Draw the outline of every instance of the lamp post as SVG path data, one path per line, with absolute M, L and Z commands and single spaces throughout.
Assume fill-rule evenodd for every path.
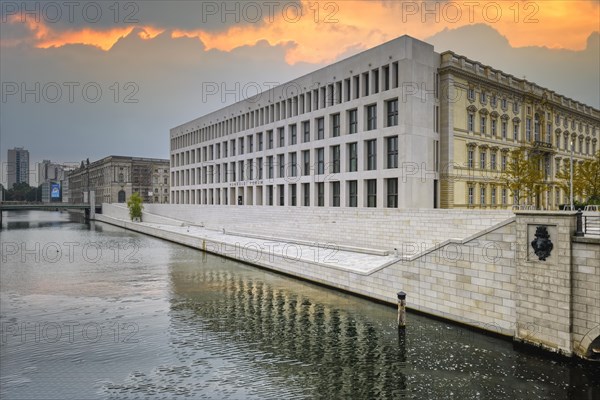
M 574 142 L 575 141 L 571 140 L 571 144 L 570 163 L 570 203 L 571 211 L 574 211 L 573 189 L 573 160 L 574 146 Z

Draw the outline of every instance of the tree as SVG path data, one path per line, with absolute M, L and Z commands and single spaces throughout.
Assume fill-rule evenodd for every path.
M 592 200 L 600 201 L 600 150 L 594 155 L 594 159 L 590 160 L 586 160 L 578 166 L 579 173 L 578 175 L 579 185 L 581 192 L 580 194 L 586 198 L 589 202 Z
M 127 207 L 128 205 L 131 220 L 139 219 L 141 222 L 143 208 L 142 199 L 138 192 L 134 192 L 127 201 Z
M 507 164 L 506 169 L 503 174 L 502 179 L 511 192 L 512 196 L 517 199 L 517 205 L 521 204 L 521 200 L 533 197 L 540 189 L 544 190 L 547 186 L 544 182 L 544 173 L 539 164 L 544 160 L 540 155 L 527 150 L 524 148 L 518 148 L 510 152 L 510 160 Z

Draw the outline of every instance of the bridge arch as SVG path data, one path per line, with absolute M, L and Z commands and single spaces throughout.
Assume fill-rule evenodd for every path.
M 580 342 L 579 347 L 582 353 L 581 355 L 589 359 L 600 359 L 600 325 L 593 328 L 584 336 Z

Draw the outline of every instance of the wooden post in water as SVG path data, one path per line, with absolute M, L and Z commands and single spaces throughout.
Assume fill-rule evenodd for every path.
M 401 291 L 397 293 L 398 299 L 398 328 L 400 329 L 404 329 L 406 325 L 406 293 L 402 291 Z

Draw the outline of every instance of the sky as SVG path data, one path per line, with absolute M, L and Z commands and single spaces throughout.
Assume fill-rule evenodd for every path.
M 108 155 L 129 155 L 145 157 L 169 158 L 169 129 L 252 95 L 277 83 L 285 82 L 405 34 L 431 43 L 437 52 L 450 50 L 600 109 L 600 2 L 591 0 L 497 1 L 222 1 L 4 1 L 0 3 L 0 141 L 1 181 L 5 182 L 7 149 L 19 146 L 29 149 L 33 176 L 36 162 L 46 159 L 61 163 L 78 163 L 87 158 L 93 161 Z

